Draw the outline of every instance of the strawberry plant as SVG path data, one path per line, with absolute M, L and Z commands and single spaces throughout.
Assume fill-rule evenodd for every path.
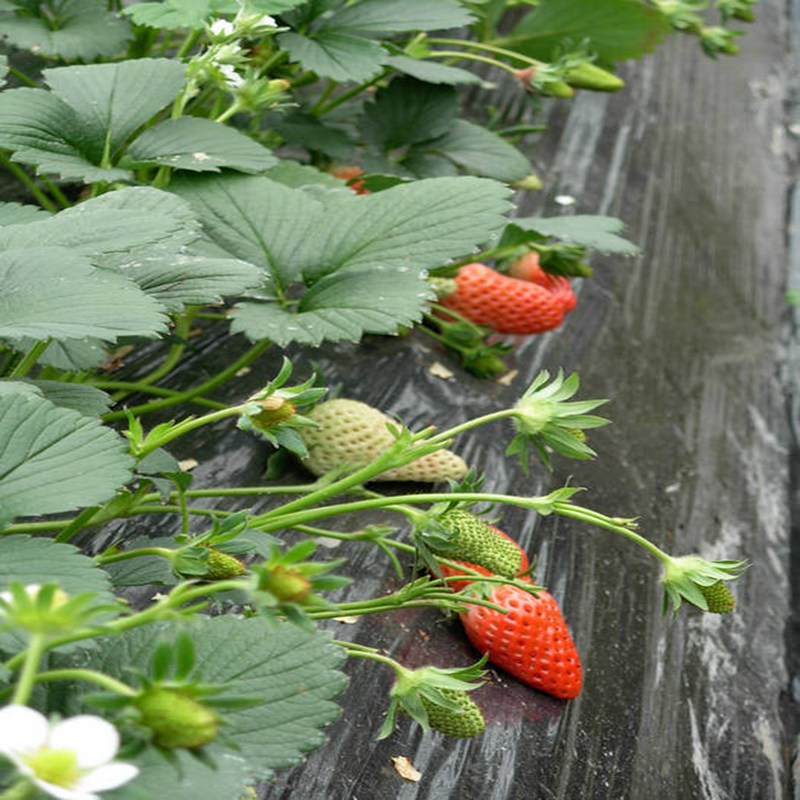
M 294 366 L 326 343 L 356 346 L 369 336 L 427 335 L 477 377 L 498 377 L 517 339 L 568 325 L 593 251 L 622 257 L 638 253 L 616 218 L 587 215 L 524 217 L 520 197 L 540 187 L 526 138 L 537 131 L 536 104 L 582 91 L 624 91 L 615 64 L 648 55 L 673 29 L 697 36 L 709 55 L 734 53 L 735 24 L 753 18 L 752 0 L 718 2 L 719 26 L 698 20 L 696 3 L 570 0 L 474 3 L 457 0 L 220 0 L 117 3 L 113 0 L 13 0 L 0 4 L 0 162 L 11 189 L 0 205 L 0 769 L 0 798 L 158 797 L 169 784 L 171 800 L 237 797 L 324 743 L 324 728 L 338 716 L 347 658 L 392 670 L 381 737 L 405 719 L 447 735 L 472 738 L 486 727 L 477 690 L 489 664 L 563 700 L 581 691 L 581 662 L 553 596 L 537 585 L 527 552 L 496 526 L 508 506 L 568 518 L 622 537 L 656 559 L 662 570 L 665 611 L 687 604 L 717 614 L 734 610 L 729 584 L 744 571 L 744 561 L 670 555 L 642 534 L 632 517 L 612 517 L 572 501 L 579 488 L 567 485 L 531 497 L 484 490 L 469 449 L 470 432 L 491 425 L 521 470 L 545 474 L 557 458 L 594 459 L 587 433 L 608 422 L 593 413 L 603 400 L 577 399 L 579 376 L 542 370 L 514 404 L 453 422 L 439 408 L 414 425 L 356 399 L 355 387 L 328 388 L 318 373 L 293 380 Z M 461 621 L 474 648 L 472 665 L 411 667 L 366 643 L 335 639 L 325 622 L 430 607 Z M 200 430 L 236 428 L 273 449 L 269 472 L 259 485 L 200 484 L 177 456 Z M 370 547 L 397 571 L 396 588 L 350 595 L 354 553 Z M 178 390 L 173 383 L 210 338 L 233 343 L 224 367 Z M 502 80 L 530 107 L 523 121 L 504 121 L 491 96 Z M 272 376 L 230 403 L 219 397 L 249 370 Z M 306 478 L 296 485 L 275 474 L 281 460 Z M 321 543 L 340 542 L 342 557 L 326 558 Z M 69 730 L 87 731 L 89 745 L 70 742 Z M 157 536 L 144 531 L 144 520 L 157 520 Z M 109 745 L 93 749 L 99 730 Z

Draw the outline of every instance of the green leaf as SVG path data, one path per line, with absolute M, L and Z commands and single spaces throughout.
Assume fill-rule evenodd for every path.
M 86 259 L 64 248 L 52 247 L 0 252 L 0 285 L 4 286 L 0 299 L 0 337 L 12 338 L 29 337 L 41 342 L 49 338 L 61 340 L 80 339 L 88 337 L 111 341 L 121 336 L 136 336 L 153 337 L 165 328 L 165 320 L 158 305 L 122 276 L 94 269 Z
M 35 165 L 39 173 L 56 173 L 67 179 L 76 178 L 91 182 L 129 179 L 130 172 L 112 167 L 112 161 L 122 146 L 145 122 L 174 98 L 183 84 L 184 66 L 175 60 L 161 59 L 139 59 L 116 63 L 66 67 L 46 70 L 42 73 L 52 90 L 20 88 L 0 93 L 0 146 L 13 151 L 13 160 Z
M 48 218 L 51 214 L 38 206 L 13 202 L 0 202 L 0 226 L 29 223 L 35 220 L 40 220 Z
M 267 149 L 236 129 L 207 119 L 191 117 L 184 117 L 166 121 L 149 129 L 136 139 L 128 149 L 128 156 L 137 164 L 153 164 L 199 172 L 218 172 L 224 167 L 236 169 L 245 172 L 261 172 L 277 163 L 275 156 Z
M 386 51 L 377 43 L 355 35 L 333 30 L 323 29 L 310 38 L 293 32 L 283 34 L 278 37 L 279 46 L 288 52 L 293 61 L 298 61 L 307 70 L 314 72 L 319 76 L 341 82 L 361 82 L 369 80 L 380 72 L 387 56 Z
M 436 267 L 451 259 L 465 254 L 498 233 L 505 221 L 504 215 L 509 209 L 509 190 L 500 183 L 475 177 L 432 178 L 400 185 L 374 195 L 342 198 L 330 203 L 328 212 L 314 229 L 307 245 L 310 256 L 302 268 L 307 282 L 344 266 L 371 268 L 377 265 L 415 271 Z
M 415 148 L 415 152 L 441 155 L 466 170 L 473 173 L 509 183 L 523 178 L 533 172 L 533 166 L 522 153 L 498 135 L 479 125 L 460 119 L 454 121 L 445 135 L 434 141 Z
M 81 554 L 77 548 L 68 544 L 55 542 L 47 538 L 36 538 L 26 535 L 5 536 L 0 543 L 0 590 L 5 590 L 11 582 L 35 584 L 57 583 L 67 594 L 78 594 L 86 592 L 95 592 L 111 600 L 111 588 L 107 574 L 97 566 L 93 559 Z
M 478 84 L 483 81 L 479 76 L 467 70 L 451 66 L 400 55 L 391 55 L 386 60 L 386 65 L 400 72 L 425 82 L 436 84 Z
M 149 59 L 145 58 L 114 63 L 48 69 L 43 72 L 45 80 L 56 96 L 72 108 L 80 119 L 83 133 L 90 143 L 90 155 L 97 159 L 94 163 L 99 163 L 106 151 L 113 158 L 128 139 L 149 119 L 173 100 L 183 86 L 185 66 L 175 59 Z
M 239 260 L 211 258 L 181 254 L 173 255 L 166 254 L 162 256 L 137 257 L 119 265 L 120 272 L 134 281 L 147 294 L 155 299 L 168 311 L 180 311 L 187 305 L 202 305 L 222 302 L 223 297 L 242 294 L 245 290 L 258 286 L 262 277 L 261 269 L 253 265 Z
M 179 627 L 193 638 L 196 650 L 196 678 L 210 684 L 225 684 L 225 698 L 260 698 L 261 702 L 248 708 L 226 710 L 224 732 L 238 747 L 233 751 L 218 739 L 205 747 L 207 754 L 220 765 L 231 758 L 242 759 L 234 777 L 267 780 L 274 770 L 298 763 L 304 754 L 322 745 L 325 740 L 323 728 L 339 717 L 340 709 L 332 700 L 345 688 L 347 678 L 339 669 L 344 659 L 344 651 L 331 643 L 328 635 L 318 631 L 307 631 L 286 623 L 269 625 L 261 618 L 239 619 L 228 616 L 200 618 Z M 166 636 L 178 632 L 176 624 L 158 623 L 115 636 L 113 646 L 89 656 L 89 666 L 125 679 L 132 669 L 147 671 L 153 650 Z M 239 784 L 231 784 L 210 795 L 197 786 L 202 793 L 191 797 L 213 800 L 238 797 Z M 185 796 L 172 791 L 172 781 L 179 781 L 175 773 L 170 779 L 170 799 Z M 159 796 L 154 795 L 118 794 L 130 798 Z
M 367 141 L 387 151 L 402 146 L 440 137 L 450 128 L 459 112 L 459 99 L 456 90 L 449 86 L 438 86 L 421 82 L 411 78 L 396 78 L 385 88 L 378 91 L 373 102 L 365 104 L 361 131 Z
M 525 16 L 508 35 L 494 42 L 498 45 L 544 61 L 551 61 L 562 44 L 573 49 L 586 43 L 589 52 L 605 63 L 641 57 L 654 49 L 671 29 L 666 16 L 657 9 L 636 0 L 543 0 Z
M 43 380 L 16 380 L 0 379 L 0 395 L 15 392 L 41 397 L 60 407 L 69 408 L 89 417 L 98 417 L 107 412 L 111 404 L 111 398 L 101 390 L 89 385 L 61 381 Z
M 274 303 L 241 302 L 233 312 L 232 332 L 244 332 L 251 340 L 270 339 L 281 346 L 294 342 L 316 346 L 323 341 L 359 341 L 365 333 L 388 334 L 396 332 L 399 327 L 419 321 L 425 308 L 434 296 L 427 282 L 417 274 L 374 265 L 370 270 L 344 270 L 327 276 L 313 285 L 302 297 L 296 312 L 289 312 Z
M 219 800 L 223 798 L 233 800 L 245 799 L 249 796 L 247 787 L 250 782 L 245 760 L 232 751 L 226 752 L 225 756 L 210 763 L 185 750 L 171 751 L 169 759 L 153 748 L 148 748 L 132 757 L 128 757 L 124 760 L 139 767 L 140 772 L 136 779 L 116 790 L 103 792 L 104 799 L 111 800 L 153 800 L 164 796 L 164 788 L 169 786 L 169 800 Z M 119 676 L 124 680 L 126 675 Z
M 208 0 L 164 0 L 164 2 L 149 2 L 135 3 L 123 9 L 122 13 L 130 16 L 136 24 L 163 29 L 174 29 L 186 27 L 196 29 L 204 28 L 204 21 L 211 13 L 212 2 Z
M 335 159 L 345 161 L 351 159 L 354 149 L 353 144 L 345 131 L 326 125 L 314 115 L 298 112 L 286 115 L 275 113 L 268 116 L 266 123 L 267 127 L 275 130 L 289 143 L 294 147 L 299 146 L 311 151 L 323 153 Z M 284 161 L 283 164 L 294 163 L 298 162 Z
M 129 23 L 115 14 L 109 13 L 105 0 L 63 0 L 58 3 L 38 3 L 33 6 L 39 14 L 32 17 L 29 3 L 14 15 L 0 17 L 0 35 L 17 48 L 30 50 L 37 54 L 60 57 L 65 60 L 91 60 L 98 57 L 111 57 L 123 50 L 131 35 Z
M 215 243 L 237 258 L 266 268 L 285 286 L 298 278 L 297 256 L 304 248 L 316 221 L 323 212 L 322 205 L 300 189 L 294 189 L 264 177 L 227 175 L 223 177 L 208 177 L 174 180 L 170 188 L 191 204 L 203 225 L 206 233 Z
M 116 490 L 129 480 L 133 463 L 122 440 L 116 433 L 90 418 L 70 409 L 57 407 L 45 399 L 17 394 L 0 395 L 0 475 L 0 527 L 18 516 L 29 516 L 68 511 L 103 502 L 111 498 Z
M 513 224 L 523 229 L 537 232 L 543 235 L 582 245 L 603 253 L 613 253 L 625 255 L 638 255 L 641 251 L 637 245 L 618 235 L 624 228 L 624 223 L 617 218 L 595 215 L 574 215 L 549 218 L 527 217 L 513 219 Z
M 6 76 L 9 70 L 8 60 L 6 55 L 0 55 L 0 86 L 4 86 L 6 83 Z
M 94 369 L 103 363 L 107 356 L 107 346 L 102 340 L 88 338 L 86 339 L 74 339 L 61 342 L 57 341 L 52 341 L 37 363 L 44 366 L 51 366 L 57 369 L 67 371 L 81 371 Z M 28 337 L 22 337 L 14 341 L 14 348 L 21 352 L 26 352 L 39 340 Z
M 314 167 L 289 160 L 282 160 L 277 166 L 267 171 L 266 176 L 271 180 L 293 188 L 297 188 L 313 186 L 320 186 L 330 189 L 343 188 L 342 181 L 328 173 L 320 171 Z
M 85 141 L 79 117 L 68 105 L 52 94 L 42 89 L 19 88 L 0 92 L 0 147 L 13 151 L 12 160 L 36 166 L 38 174 L 56 174 L 65 179 L 79 179 L 89 182 L 128 179 L 129 173 L 125 170 L 100 167 L 84 152 Z
M 51 216 L 24 224 L 10 225 L 0 229 L 0 250 L 7 250 L 34 247 L 63 247 L 86 256 L 129 252 L 168 238 L 185 228 L 183 221 L 172 217 L 149 212 L 140 212 L 110 208 L 96 200 L 90 200 Z
M 326 28 L 362 33 L 393 33 L 409 31 L 426 31 L 461 27 L 469 24 L 473 19 L 472 14 L 460 3 L 453 0 L 362 0 L 361 2 L 351 3 L 335 13 L 325 22 Z

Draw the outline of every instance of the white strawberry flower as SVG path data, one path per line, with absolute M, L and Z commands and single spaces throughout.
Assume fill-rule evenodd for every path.
M 100 800 L 98 792 L 114 789 L 130 781 L 138 775 L 139 769 L 131 764 L 113 761 L 119 747 L 119 734 L 112 724 L 96 716 L 80 715 L 53 723 L 36 710 L 20 705 L 10 705 L 0 710 L 0 753 L 13 763 L 21 774 L 48 795 L 59 800 Z
M 219 18 L 213 21 L 209 26 L 208 29 L 212 36 L 219 37 L 225 37 L 233 35 L 235 28 L 234 24 L 227 20 Z
M 244 79 L 236 71 L 234 66 L 230 64 L 220 64 L 218 68 L 228 86 L 231 88 L 236 89 L 244 84 Z

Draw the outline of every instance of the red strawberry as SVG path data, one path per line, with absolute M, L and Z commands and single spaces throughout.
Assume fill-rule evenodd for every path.
M 362 168 L 354 165 L 343 165 L 331 168 L 330 174 L 336 177 L 346 181 L 348 185 L 355 193 L 363 195 L 372 193 L 364 187 L 364 180 L 359 178 L 363 173 Z
M 530 566 L 528 557 L 526 552 L 520 548 L 514 540 L 501 530 L 493 525 L 487 526 L 497 534 L 506 540 L 516 545 L 520 553 L 520 566 L 517 574 L 521 574 L 527 572 Z M 450 577 L 465 574 L 458 569 L 441 564 L 440 566 L 441 572 L 444 577 Z M 457 592 L 474 582 L 474 578 L 469 580 L 448 582 L 448 586 Z M 465 566 L 478 572 L 483 575 L 491 575 L 492 573 L 487 569 L 479 565 L 465 561 L 458 561 Z
M 488 598 L 494 603 L 508 610 L 506 614 L 486 607 L 474 605 L 460 615 L 468 638 L 479 651 L 488 654 L 489 661 L 528 685 L 562 699 L 573 699 L 579 694 L 582 683 L 582 668 L 575 645 L 556 601 L 548 592 L 541 590 L 534 596 L 515 586 L 504 584 L 496 587 Z
M 519 334 L 541 333 L 558 327 L 562 323 L 565 310 L 565 294 L 562 287 L 549 287 L 503 275 L 487 266 L 479 263 L 471 263 L 462 267 L 455 279 L 457 287 L 456 292 L 442 299 L 441 304 L 460 314 L 475 324 L 487 326 L 500 333 Z
M 567 313 L 575 308 L 577 299 L 567 278 L 548 273 L 541 268 L 539 254 L 535 251 L 531 251 L 512 264 L 509 270 L 509 275 L 515 278 L 532 282 L 544 287 L 550 291 L 561 300 L 563 313 Z

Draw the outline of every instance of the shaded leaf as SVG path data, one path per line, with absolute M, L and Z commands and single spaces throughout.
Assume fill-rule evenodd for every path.
M 410 78 L 396 78 L 385 88 L 378 91 L 373 102 L 365 104 L 361 130 L 367 141 L 385 150 L 440 137 L 449 129 L 459 112 L 459 100 L 457 92 L 452 87 L 429 84 Z
M 640 57 L 653 50 L 671 29 L 667 17 L 656 8 L 634 0 L 543 0 L 521 19 L 511 33 L 496 42 L 500 46 L 513 49 L 523 54 L 546 61 L 551 60 L 561 45 L 576 48 L 586 43 L 590 52 L 606 63 Z
M 29 516 L 68 511 L 108 500 L 130 477 L 133 462 L 122 439 L 114 432 L 92 419 L 70 409 L 60 408 L 41 398 L 17 394 L 0 395 L 0 527 L 18 516 Z
M 333 158 L 341 160 L 347 160 L 351 158 L 354 147 L 347 134 L 342 130 L 326 125 L 316 117 L 310 114 L 297 112 L 288 115 L 276 114 L 270 116 L 267 123 L 269 127 L 275 130 L 289 143 L 294 147 L 298 146 L 313 151 L 321 152 Z M 284 164 L 297 162 L 283 162 Z
M 122 51 L 131 36 L 129 23 L 118 15 L 109 13 L 105 0 L 63 0 L 58 3 L 36 3 L 35 8 L 40 11 L 38 16 L 31 15 L 30 4 L 17 4 L 26 6 L 13 16 L 0 16 L 0 35 L 17 48 L 30 50 L 34 53 L 60 57 L 65 60 L 89 60 L 102 56 L 110 57 Z
M 527 158 L 516 148 L 499 136 L 483 127 L 459 118 L 454 121 L 444 136 L 416 149 L 438 154 L 448 159 L 467 171 L 505 182 L 512 182 L 523 178 L 533 172 L 533 167 Z
M 391 55 L 386 60 L 386 65 L 400 72 L 422 81 L 435 84 L 472 84 L 481 83 L 482 79 L 477 75 L 467 70 L 451 66 L 400 55 Z

